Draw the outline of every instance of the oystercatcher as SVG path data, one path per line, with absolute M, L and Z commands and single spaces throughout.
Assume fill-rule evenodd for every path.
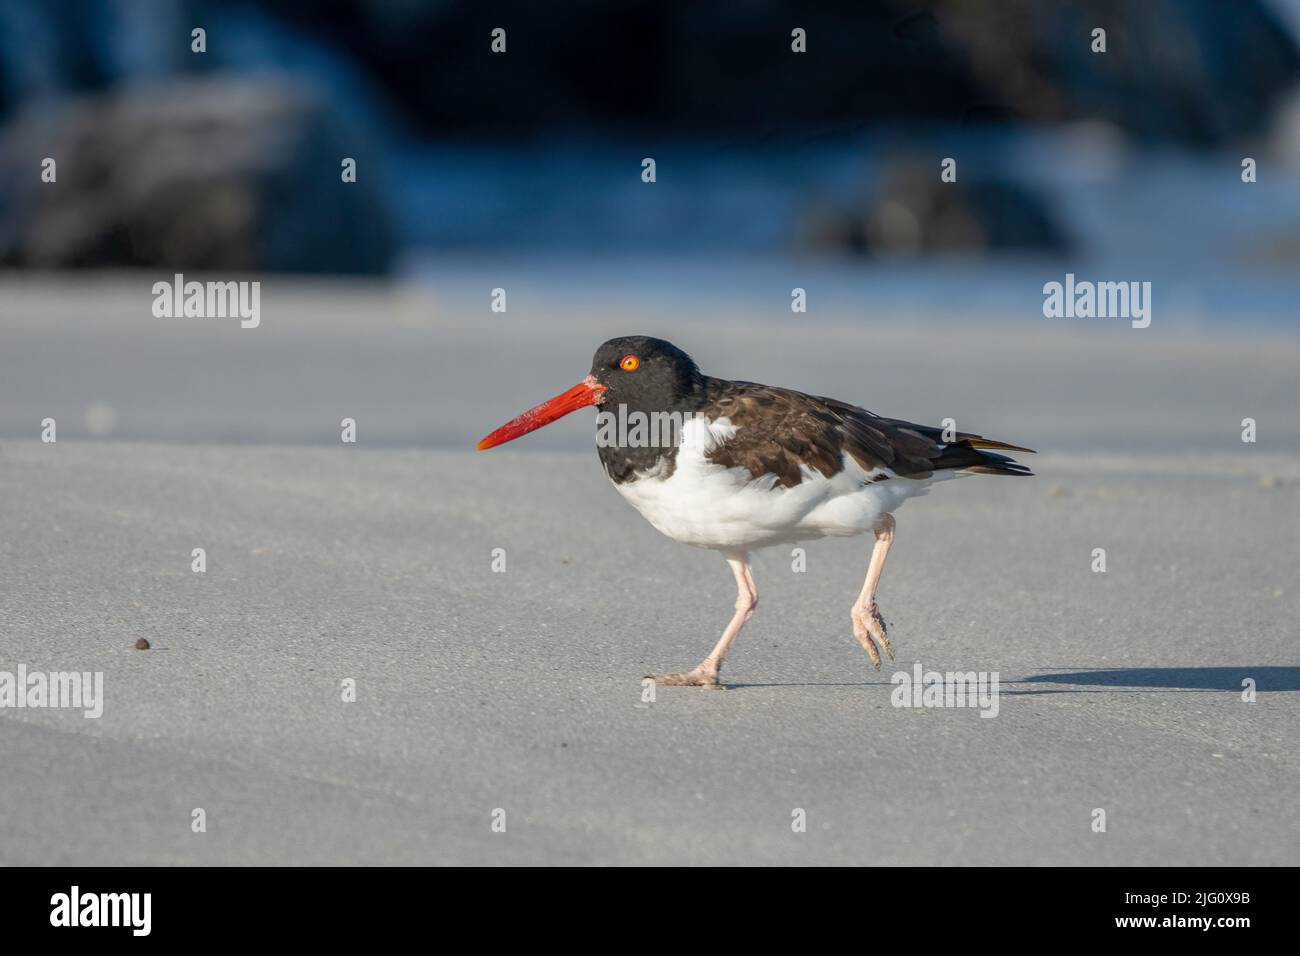
M 659 531 L 677 541 L 722 552 L 732 569 L 738 590 L 734 616 L 708 656 L 693 671 L 651 676 L 658 684 L 719 688 L 718 676 L 725 656 L 757 605 L 758 595 L 747 557 L 752 549 L 816 538 L 874 532 L 875 540 L 862 590 L 850 613 L 854 634 L 879 671 L 881 649 L 893 660 L 893 649 L 874 597 L 895 532 L 893 513 L 906 499 L 927 493 L 933 482 L 968 474 L 1027 476 L 1030 470 L 999 451 L 1033 452 L 1026 448 L 961 432 L 945 437 L 942 429 L 879 416 L 852 404 L 786 389 L 704 376 L 690 356 L 667 341 L 642 335 L 607 340 L 596 352 L 589 375 L 581 383 L 511 420 L 477 443 L 480 450 L 508 442 L 583 407 L 601 405 L 597 434 L 598 455 L 615 488 Z

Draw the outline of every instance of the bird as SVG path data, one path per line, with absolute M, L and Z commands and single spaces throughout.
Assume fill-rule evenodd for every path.
M 687 671 L 645 676 L 657 685 L 723 689 L 719 674 L 729 652 L 758 605 L 758 592 L 749 563 L 752 550 L 826 537 L 873 533 L 874 539 L 861 592 L 849 611 L 853 634 L 879 672 L 882 651 L 893 661 L 895 652 L 875 597 L 897 527 L 893 512 L 907 499 L 926 494 L 936 482 L 968 475 L 1031 476 L 1031 470 L 1003 452 L 1033 453 L 1032 449 L 961 432 L 880 416 L 850 403 L 789 389 L 704 375 L 689 354 L 664 339 L 639 335 L 610 338 L 596 350 L 588 376 L 575 386 L 508 421 L 476 444 L 481 451 L 509 442 L 584 407 L 598 406 L 596 445 L 599 459 L 614 488 L 656 529 L 675 541 L 722 553 L 734 575 L 737 591 L 734 615 L 704 661 Z

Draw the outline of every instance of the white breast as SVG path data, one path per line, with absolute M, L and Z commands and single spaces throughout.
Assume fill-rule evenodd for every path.
M 696 418 L 685 423 L 673 473 L 664 479 L 662 466 L 614 487 L 659 531 L 678 542 L 725 551 L 739 551 L 807 539 L 858 534 L 872 529 L 882 513 L 894 511 L 907 498 L 926 493 L 933 479 L 919 480 L 895 477 L 887 468 L 868 473 L 846 454 L 842 470 L 830 479 L 805 466 L 801 483 L 791 488 L 778 486 L 774 475 L 752 480 L 746 468 L 728 468 L 706 461 L 706 455 L 739 431 L 726 417 L 709 422 Z M 884 473 L 889 480 L 870 481 Z

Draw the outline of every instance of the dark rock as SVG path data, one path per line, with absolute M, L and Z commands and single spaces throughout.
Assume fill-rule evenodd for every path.
M 1261 133 L 1275 104 L 1300 75 L 1300 51 L 1269 7 L 1260 0 L 869 0 L 810 4 L 789 0 L 664 3 L 660 0 L 574 3 L 561 14 L 536 0 L 453 0 L 425 5 L 369 0 L 321 5 L 262 0 L 264 10 L 335 48 L 348 50 L 416 125 L 431 133 L 524 134 L 566 129 L 700 135 L 818 134 L 879 123 L 1104 121 L 1139 139 L 1218 144 Z M 500 25 L 509 33 L 508 54 L 490 53 L 489 32 Z M 808 31 L 808 54 L 790 52 L 790 31 L 796 25 Z M 1107 29 L 1107 53 L 1091 52 L 1091 30 Z
M 1275 105 L 1300 74 L 1297 46 L 1264 0 L 852 0 L 811 4 L 788 0 L 718 0 L 708 3 L 578 0 L 558 8 L 532 0 L 444 0 L 428 4 L 367 0 L 306 4 L 296 0 L 184 0 L 152 7 L 152 16 L 123 16 L 115 4 L 86 0 L 70 18 L 59 4 L 28 3 L 23 15 L 0 22 L 12 34 L 0 46 L 0 113 L 43 94 L 109 88 L 196 70 L 288 71 L 339 102 L 341 90 L 375 91 L 369 111 L 389 102 L 415 130 L 431 135 L 525 136 L 567 131 L 613 135 L 765 136 L 818 135 L 878 124 L 1104 121 L 1137 139 L 1220 145 L 1262 133 Z M 208 53 L 196 57 L 188 51 L 188 31 L 199 23 L 208 30 Z M 789 34 L 795 25 L 807 30 L 808 53 L 791 53 Z M 490 52 L 490 31 L 507 29 L 508 53 Z M 1091 52 L 1091 30 L 1107 29 L 1107 53 Z
M 820 208 L 811 210 L 800 225 L 801 243 L 817 251 L 845 251 L 884 256 L 907 256 L 937 253 L 975 254 L 990 251 L 1013 251 L 1060 255 L 1070 250 L 1072 241 L 1043 198 L 1013 181 L 986 177 L 942 183 L 934 162 L 897 163 L 884 177 L 879 191 L 865 209 L 854 211 Z
M 377 162 L 367 139 L 350 137 L 307 89 L 281 80 L 210 78 L 71 99 L 55 109 L 29 110 L 0 135 L 0 264 L 44 268 L 128 266 L 185 270 L 386 273 L 395 248 L 388 217 L 371 183 L 377 179 Z M 340 164 L 345 155 L 359 159 L 358 182 L 343 184 Z M 57 183 L 40 181 L 42 158 L 57 160 Z

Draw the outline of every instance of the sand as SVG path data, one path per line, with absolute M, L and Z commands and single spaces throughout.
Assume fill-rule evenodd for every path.
M 981 478 L 952 483 L 905 505 L 879 599 L 899 657 L 873 672 L 848 623 L 870 545 L 862 539 L 809 543 L 802 574 L 787 548 L 759 552 L 754 566 L 762 604 L 725 668 L 726 693 L 664 688 L 645 702 L 641 674 L 696 664 L 730 615 L 733 583 L 721 557 L 663 539 L 609 488 L 577 416 L 524 443 L 482 454 L 461 449 L 509 415 L 581 378 L 600 317 L 468 327 L 447 318 L 460 301 L 355 286 L 285 290 L 259 330 L 163 326 L 136 308 L 148 290 L 113 280 L 78 291 L 53 282 L 0 283 L 7 340 L 0 373 L 0 668 L 103 672 L 103 717 L 66 709 L 0 709 L 0 864 L 443 863 L 1295 864 L 1300 861 L 1300 673 L 1295 652 L 1300 606 L 1300 456 L 1291 440 L 1297 351 L 1278 333 L 1102 330 L 1046 327 L 1042 318 L 991 342 L 986 328 L 896 322 L 875 329 L 854 357 L 848 320 L 826 321 L 816 338 L 784 325 L 721 316 L 714 332 L 672 316 L 667 331 L 735 364 L 715 371 L 826 390 L 891 414 L 936 421 L 951 406 L 963 427 L 1041 447 L 1034 480 Z M 892 706 L 892 674 L 924 670 L 999 672 L 999 711 Z M 1260 443 L 1241 444 L 1239 420 L 1252 412 L 1262 422 Z M 339 419 L 358 418 L 358 445 L 338 442 Z M 57 444 L 36 441 L 45 415 L 59 419 Z M 916 362 L 869 360 L 884 342 Z M 206 549 L 206 572 L 190 570 L 196 547 Z M 1093 572 L 1094 548 L 1106 549 L 1106 572 Z

